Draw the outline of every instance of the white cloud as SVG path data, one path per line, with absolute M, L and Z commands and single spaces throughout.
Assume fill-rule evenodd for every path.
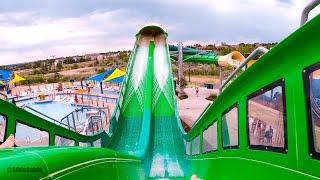
M 32 60 L 47 58 L 52 55 L 63 56 L 96 52 L 121 49 L 130 47 L 133 43 L 134 39 L 134 34 L 140 24 L 139 21 L 130 21 L 133 19 L 128 17 L 128 12 L 124 9 L 113 11 L 96 11 L 84 16 L 73 18 L 65 18 L 57 19 L 39 16 L 35 13 L 20 13 L 0 14 L 0 42 L 1 46 L 0 55 L 0 64 L 7 64 L 16 63 L 21 61 Z M 34 19 L 34 21 L 28 24 L 19 25 L 12 23 L 10 19 L 14 19 L 21 22 L 30 18 Z M 123 38 L 118 34 L 125 31 L 131 31 L 131 37 L 125 37 Z M 8 21 L 4 21 L 8 17 L 10 17 Z M 20 15 L 24 14 L 28 16 Z M 22 53 L 18 51 L 23 51 Z
M 144 23 L 155 22 L 162 24 L 168 31 L 169 35 L 169 42 L 176 42 L 181 41 L 185 44 L 202 43 L 213 43 L 226 42 L 230 43 L 249 42 L 266 42 L 279 41 L 284 38 L 299 26 L 300 13 L 308 0 L 293 0 L 289 2 L 279 2 L 279 0 L 258 1 L 254 0 L 225 0 L 221 1 L 213 0 L 178 0 L 174 1 L 170 0 L 163 0 L 161 1 L 146 1 L 142 3 L 124 3 L 118 7 L 114 4 L 109 7 L 98 6 L 95 11 L 86 14 L 82 14 L 72 17 L 54 17 L 34 11 L 18 12 L 0 13 L 0 64 L 10 64 L 33 60 L 49 58 L 51 55 L 60 56 L 78 55 L 87 53 L 98 52 L 103 52 L 111 50 L 131 49 L 135 39 L 134 35 Z M 313 17 L 316 13 L 311 13 Z

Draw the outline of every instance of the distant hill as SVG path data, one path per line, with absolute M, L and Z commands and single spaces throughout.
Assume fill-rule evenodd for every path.
M 90 76 L 104 71 L 115 66 L 120 67 L 126 67 L 131 51 L 118 51 L 114 52 L 108 52 L 79 55 L 64 57 L 60 57 L 17 64 L 2 66 L 1 68 L 17 72 L 30 81 L 22 82 L 31 84 L 38 83 L 49 83 L 62 82 L 72 80 L 80 80 L 85 79 Z M 202 50 L 211 50 L 215 53 L 221 55 L 227 54 L 233 51 L 238 51 L 246 56 L 259 46 L 263 46 L 269 49 L 276 45 L 278 43 L 242 43 L 234 45 L 223 43 L 218 45 L 212 44 L 204 45 L 198 44 L 186 46 Z M 218 76 L 219 72 L 218 68 L 213 65 L 190 63 L 184 63 L 184 75 L 203 75 Z M 229 73 L 233 68 L 223 67 L 223 76 L 227 77 Z M 177 73 L 177 62 L 173 62 L 172 67 L 174 73 Z

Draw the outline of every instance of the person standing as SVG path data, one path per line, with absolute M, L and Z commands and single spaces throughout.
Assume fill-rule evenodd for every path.
M 90 84 L 88 83 L 86 84 L 87 88 L 88 94 L 90 94 Z
M 262 127 L 260 131 L 259 140 L 262 145 L 264 143 L 265 133 L 267 125 L 265 122 L 262 122 Z
M 273 128 L 270 126 L 272 125 L 270 125 L 268 130 L 265 132 L 265 136 L 267 140 L 267 143 L 272 143 L 273 133 Z
M 197 86 L 196 89 L 196 96 L 198 97 L 199 90 Z
M 77 94 L 75 94 L 74 101 L 77 105 L 78 103 L 78 99 Z

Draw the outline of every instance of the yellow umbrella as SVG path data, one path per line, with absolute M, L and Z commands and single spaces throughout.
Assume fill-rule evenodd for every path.
M 0 84 L 5 85 L 5 83 L 4 82 L 0 80 Z
M 113 71 L 114 72 L 102 81 L 105 82 L 119 77 L 125 75 L 126 72 L 117 68 Z
M 22 77 L 15 73 L 14 74 L 14 78 L 9 82 L 11 83 L 15 83 L 21 81 L 25 81 L 26 79 Z

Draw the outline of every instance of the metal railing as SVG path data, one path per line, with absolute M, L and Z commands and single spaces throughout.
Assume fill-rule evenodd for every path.
M 108 122 L 108 117 L 109 117 L 107 113 L 110 112 L 109 110 L 105 111 L 101 108 L 91 107 L 82 107 L 79 109 L 77 109 L 68 114 L 60 120 L 57 120 L 33 108 L 28 106 L 24 106 L 23 109 L 28 109 L 34 112 L 35 114 L 36 115 L 54 123 L 60 126 L 78 133 L 82 133 L 86 135 L 93 135 L 100 132 L 104 130 L 104 127 L 106 127 Z M 87 116 L 87 112 L 89 112 L 90 111 L 96 111 L 93 115 Z
M 89 122 L 89 125 L 93 123 L 93 124 L 98 123 L 102 125 L 99 127 L 99 131 L 94 131 L 89 135 L 92 135 L 103 130 L 103 127 L 106 127 L 108 122 L 108 116 L 107 112 L 109 112 L 110 111 L 105 112 L 102 108 L 90 107 L 82 107 L 79 109 L 77 109 L 68 114 L 60 120 L 61 123 L 66 124 L 67 124 L 67 128 L 74 131 L 80 133 L 85 131 L 87 136 L 89 134 L 85 126 L 86 122 Z M 87 113 L 90 111 L 97 111 L 92 115 L 87 117 Z
M 0 92 L 0 99 L 7 100 L 8 100 L 8 96 L 5 94 Z
M 86 105 L 95 106 L 99 106 L 106 107 L 107 105 L 107 103 L 116 103 L 117 99 L 116 97 L 109 97 L 93 94 L 89 94 L 71 93 L 59 93 L 54 96 L 68 97 L 72 97 L 73 98 L 76 94 L 79 100 L 79 106 L 82 103 Z
M 103 131 L 103 126 L 104 128 L 102 117 L 100 116 L 95 115 L 91 116 L 86 120 L 83 128 L 81 132 L 78 132 L 85 135 L 93 135 L 98 133 L 102 131 Z
M 269 50 L 263 47 L 259 47 L 255 49 L 241 64 L 238 68 L 233 71 L 219 88 L 219 92 L 221 92 L 225 87 L 232 79 L 242 68 L 246 66 L 249 61 L 253 59 L 259 55 L 262 55 L 269 51 Z
M 307 21 L 308 20 L 308 16 L 311 10 L 312 10 L 317 6 L 320 4 L 320 0 L 314 0 L 310 2 L 303 10 L 301 15 L 300 26 L 304 25 Z

